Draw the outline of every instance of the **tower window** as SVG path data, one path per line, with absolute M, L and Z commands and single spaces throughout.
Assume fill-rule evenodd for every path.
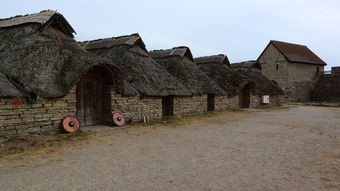
M 279 68 L 278 64 L 276 64 L 276 70 L 280 69 Z

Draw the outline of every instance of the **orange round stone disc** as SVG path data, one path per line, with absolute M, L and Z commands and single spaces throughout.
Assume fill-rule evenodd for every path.
M 77 131 L 80 127 L 80 124 L 77 118 L 73 116 L 66 116 L 62 121 L 62 125 L 64 130 L 69 133 L 73 133 Z
M 120 113 L 118 112 L 114 112 L 116 113 L 113 113 L 112 119 L 115 125 L 119 126 L 123 126 L 125 124 L 125 120 L 124 116 Z

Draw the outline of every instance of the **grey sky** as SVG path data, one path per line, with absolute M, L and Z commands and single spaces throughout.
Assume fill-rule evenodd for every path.
M 175 46 L 184 45 L 190 47 L 194 56 L 202 56 L 222 53 L 227 55 L 232 63 L 257 58 L 271 39 L 307 45 L 313 51 L 325 61 L 328 65 L 326 69 L 340 64 L 340 53 L 339 49 L 340 41 L 340 1 L 336 0 L 240 0 L 170 0 L 166 1 L 158 0 L 62 0 L 55 1 L 36 0 L 6 0 L 1 2 L 0 13 L 0 18 L 4 18 L 22 14 L 34 13 L 46 9 L 56 10 L 63 14 L 77 32 L 76 40 L 89 40 L 129 34 L 139 32 L 149 50 L 171 48 Z

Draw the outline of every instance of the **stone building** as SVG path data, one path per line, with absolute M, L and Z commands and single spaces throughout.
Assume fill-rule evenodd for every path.
M 242 92 L 243 88 L 248 84 L 247 78 L 234 71 L 230 67 L 230 63 L 226 55 L 220 54 L 218 55 L 206 56 L 202 57 L 198 57 L 194 59 L 195 62 L 203 72 L 216 82 L 219 86 L 223 88 L 229 94 L 226 96 L 216 96 L 215 99 L 216 110 L 235 109 L 242 107 L 240 96 L 243 95 Z
M 176 47 L 171 49 L 163 50 L 155 50 L 150 52 L 150 55 L 162 66 L 171 74 L 177 78 L 192 94 L 192 96 L 181 96 L 169 97 L 164 104 L 166 105 L 170 103 L 174 104 L 172 111 L 168 111 L 176 115 L 186 115 L 186 114 L 203 112 L 208 110 L 211 111 L 215 110 L 216 105 L 215 100 L 216 96 L 225 96 L 228 94 L 204 73 L 203 73 L 195 63 L 191 52 L 189 48 L 183 46 L 181 47 Z
M 323 74 L 319 77 L 312 93 L 312 100 L 315 101 L 340 101 L 340 67 L 332 67 L 331 74 Z
M 124 36 L 87 41 L 81 43 L 85 49 L 107 59 L 112 63 L 113 63 L 123 72 L 126 79 L 133 88 L 137 90 L 138 96 L 131 100 L 127 97 L 123 97 L 116 95 L 112 100 L 112 107 L 116 110 L 121 112 L 134 121 L 139 121 L 146 117 L 153 119 L 159 119 L 163 116 L 171 115 L 167 110 L 172 110 L 173 106 L 172 104 L 165 105 L 163 104 L 169 97 L 176 96 L 191 96 L 192 94 L 186 89 L 182 83 L 169 73 L 150 56 L 142 39 L 138 34 L 133 34 Z
M 240 96 L 240 103 L 243 108 L 254 108 L 269 107 L 273 107 L 282 106 L 284 102 L 284 93 L 282 89 L 275 83 L 264 76 L 261 71 L 261 65 L 256 61 L 245 61 L 247 62 L 242 62 L 231 64 L 231 68 L 236 72 L 247 78 L 246 79 L 247 85 L 243 86 Z
M 324 66 L 327 64 L 322 60 L 307 47 L 302 45 L 294 44 L 271 40 L 259 57 L 257 61 L 261 64 L 262 68 L 262 73 L 268 78 L 276 83 L 284 90 L 285 94 L 285 98 L 289 101 L 311 101 L 311 91 L 316 82 L 318 78 L 320 73 L 324 71 Z

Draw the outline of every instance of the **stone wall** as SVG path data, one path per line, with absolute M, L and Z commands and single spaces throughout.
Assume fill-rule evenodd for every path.
M 256 95 L 251 95 L 251 103 L 250 108 L 266 108 L 279 107 L 283 106 L 284 102 L 285 99 L 283 95 L 269 95 L 269 104 L 266 104 L 262 103 L 262 96 Z
M 202 113 L 207 111 L 207 95 L 194 95 L 196 96 L 184 97 L 174 97 L 174 115 L 176 116 L 193 114 L 194 113 Z
M 315 101 L 340 101 L 340 75 L 326 74 L 321 76 L 320 76 L 318 81 L 317 82 L 312 94 L 312 100 Z
M 250 103 L 250 108 L 259 108 L 261 104 L 261 98 L 260 96 L 251 94 Z
M 0 98 L 0 136 L 12 136 L 21 134 L 34 133 L 44 132 L 49 131 L 58 131 L 60 127 L 61 120 L 68 115 L 76 116 L 76 89 L 75 87 L 70 90 L 68 95 L 62 98 L 54 99 L 44 99 L 40 98 L 37 102 L 33 104 L 29 104 L 25 99 L 21 98 Z
M 215 110 L 217 111 L 221 111 L 229 109 L 239 109 L 239 96 L 230 97 L 226 96 L 215 96 Z
M 286 100 L 293 101 L 311 101 L 311 92 L 320 73 L 324 72 L 324 68 L 322 65 L 318 65 L 288 62 L 284 57 L 273 45 L 269 45 L 265 52 L 260 56 L 259 61 L 262 67 L 262 73 L 268 78 L 278 83 L 278 84 L 284 91 Z
M 121 112 L 124 116 L 126 120 L 132 121 L 139 122 L 144 120 L 144 117 L 149 117 L 150 120 L 157 120 L 162 118 L 162 98 L 160 97 L 146 97 L 142 98 L 138 97 L 128 97 L 122 96 L 115 91 L 113 87 L 111 92 L 112 100 L 111 102 L 112 112 Z
M 266 50 L 261 56 L 258 60 L 261 65 L 262 69 L 262 73 L 269 79 L 274 81 L 285 91 L 286 88 L 289 87 L 288 77 L 289 69 L 289 64 L 284 57 L 274 46 L 270 44 Z

